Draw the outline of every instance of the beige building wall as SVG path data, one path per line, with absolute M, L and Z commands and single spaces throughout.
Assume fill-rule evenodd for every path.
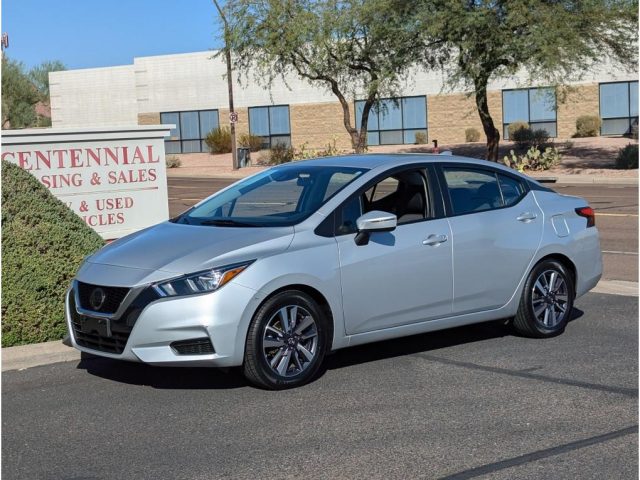
M 459 94 L 439 94 L 427 96 L 428 136 L 430 142 L 437 139 L 440 146 L 449 144 L 465 142 L 465 129 L 474 127 L 480 134 L 480 142 L 486 142 L 486 138 L 481 124 L 473 95 Z M 500 132 L 502 128 L 502 100 L 500 91 L 488 92 L 489 110 L 496 126 Z
M 335 145 L 338 150 L 351 150 L 351 139 L 344 126 L 342 106 L 338 101 L 330 103 L 308 104 L 298 104 L 290 105 L 291 140 L 294 147 L 299 148 L 306 143 L 306 147 L 310 149 L 324 149 L 335 140 Z M 354 122 L 353 108 L 350 108 L 350 116 Z
M 576 121 L 579 116 L 586 115 L 599 116 L 599 84 L 592 84 L 588 85 L 582 85 L 559 88 L 557 92 L 557 130 L 558 138 L 564 139 L 572 137 L 576 132 Z
M 161 123 L 160 116 L 160 112 L 149 112 L 145 113 L 138 113 L 138 125 L 156 125 Z
M 289 104 L 292 146 L 299 148 L 305 143 L 308 149 L 315 150 L 324 149 L 335 140 L 337 150 L 351 151 L 351 139 L 344 127 L 342 106 L 337 102 L 297 104 Z M 480 142 L 487 142 L 477 111 L 473 95 L 459 94 L 435 94 L 427 96 L 428 138 L 430 143 L 437 138 L 440 147 L 452 144 L 465 143 L 465 129 L 474 127 L 480 134 Z M 557 131 L 559 140 L 570 138 L 576 131 L 575 122 L 580 115 L 599 115 L 599 84 L 581 84 L 562 88 L 557 91 Z M 496 127 L 502 135 L 502 90 L 488 92 L 489 109 Z M 236 130 L 238 136 L 249 132 L 248 107 L 235 108 L 238 115 Z M 137 115 L 139 125 L 160 124 L 160 112 L 145 112 Z M 229 126 L 229 108 L 219 108 L 219 122 L 221 126 Z M 352 104 L 350 110 L 352 125 L 356 122 Z

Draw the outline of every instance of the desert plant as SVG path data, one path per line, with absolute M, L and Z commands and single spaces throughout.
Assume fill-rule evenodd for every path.
M 510 140 L 514 140 L 515 142 L 514 136 L 517 131 L 524 129 L 529 129 L 529 125 L 527 122 L 521 121 L 515 121 L 517 122 L 510 123 L 507 129 L 509 137 Z
M 244 133 L 239 136 L 238 144 L 242 147 L 249 148 L 251 152 L 256 152 L 262 149 L 262 144 L 263 140 L 261 136 L 253 135 L 248 133 Z
M 67 331 L 64 316 L 64 303 L 65 293 L 85 256 L 99 249 L 104 243 L 98 234 L 62 202 L 55 197 L 30 173 L 14 164 L 2 161 L 2 347 L 61 339 Z
M 549 135 L 547 131 L 543 129 L 539 129 L 533 130 L 527 127 L 528 128 L 522 128 L 515 130 L 512 139 L 517 145 L 520 150 L 526 150 L 532 147 L 540 149 L 546 148 L 549 141 Z
M 637 121 L 633 123 L 630 130 L 630 137 L 633 139 L 638 140 L 638 125 Z
M 428 141 L 428 137 L 426 132 L 416 132 L 415 135 L 415 143 L 418 144 L 426 144 Z
M 517 170 L 521 172 L 528 170 L 546 170 L 559 163 L 562 157 L 557 148 L 553 147 L 547 147 L 542 153 L 539 148 L 531 146 L 524 155 L 517 155 L 514 150 L 511 150 L 509 155 L 504 157 L 503 162 L 509 167 Z
M 638 154 L 639 156 L 638 144 L 629 144 L 623 148 L 619 150 L 616 160 L 616 168 L 621 169 L 638 169 Z
M 598 136 L 600 131 L 601 121 L 598 116 L 590 115 L 584 115 L 576 118 L 576 130 L 575 137 L 593 137 Z
M 475 128 L 467 128 L 465 131 L 465 141 L 468 142 L 478 142 L 480 139 L 480 132 Z
M 231 142 L 231 133 L 229 127 L 218 127 L 207 134 L 205 141 L 209 149 L 210 153 L 214 154 L 219 153 L 228 153 L 232 151 Z
M 271 165 L 278 165 L 284 163 L 290 162 L 294 160 L 295 152 L 292 147 L 282 143 L 277 143 L 272 146 L 269 152 L 268 163 Z
M 181 166 L 181 161 L 177 156 L 173 155 L 168 155 L 170 156 L 166 156 L 166 167 L 169 168 L 177 168 Z

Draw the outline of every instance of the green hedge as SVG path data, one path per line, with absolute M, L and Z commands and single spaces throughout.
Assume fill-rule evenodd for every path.
M 2 161 L 2 347 L 60 339 L 65 335 L 66 329 L 64 318 L 64 295 L 84 257 L 101 247 L 105 242 L 81 218 L 55 197 L 32 175 L 18 166 Z

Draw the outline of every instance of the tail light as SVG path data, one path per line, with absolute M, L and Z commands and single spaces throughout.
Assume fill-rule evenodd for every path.
M 587 207 L 576 208 L 575 210 L 576 214 L 587 219 L 587 227 L 591 227 L 595 226 L 595 213 L 593 209 L 591 207 L 587 206 Z

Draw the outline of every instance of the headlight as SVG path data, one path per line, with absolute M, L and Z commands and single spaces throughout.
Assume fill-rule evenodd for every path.
M 153 285 L 157 293 L 163 297 L 188 295 L 211 292 L 220 288 L 234 278 L 249 266 L 253 261 L 240 264 L 236 264 L 203 271 L 187 275 Z

